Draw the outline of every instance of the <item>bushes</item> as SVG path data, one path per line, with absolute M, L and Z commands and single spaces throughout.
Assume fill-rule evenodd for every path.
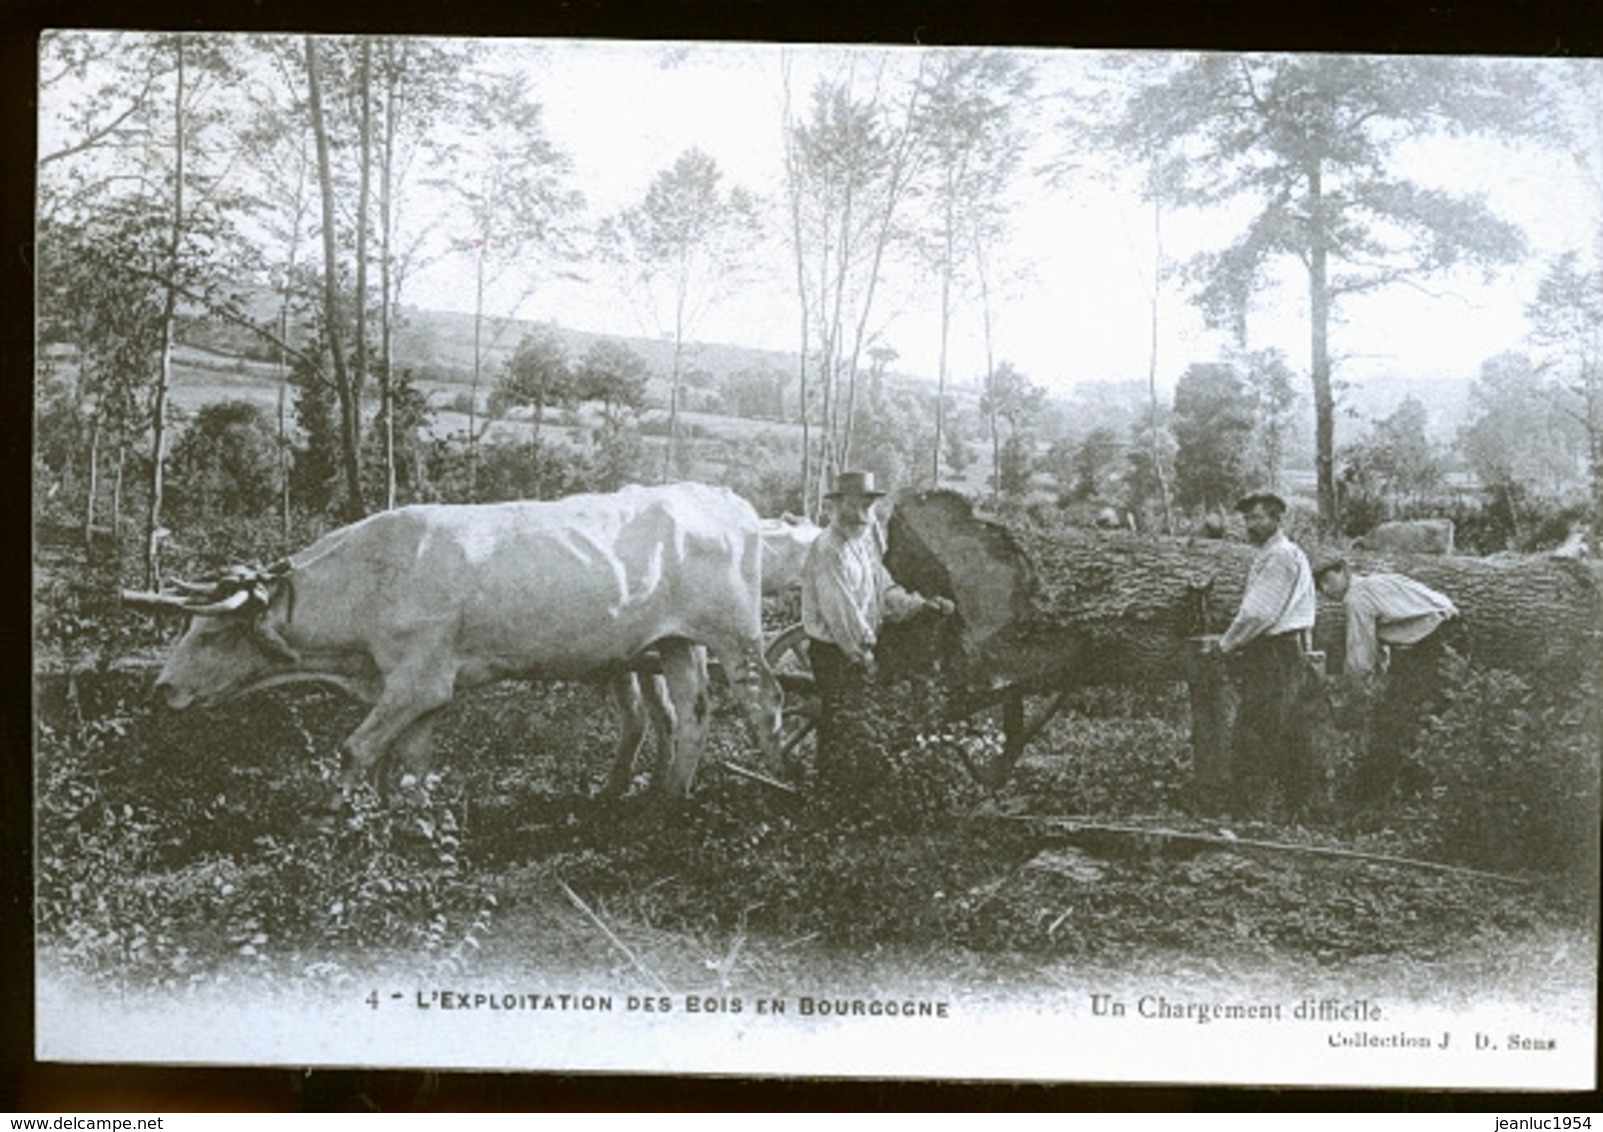
M 1435 781 L 1435 795 L 1424 814 L 1425 833 L 1442 859 L 1485 869 L 1593 876 L 1594 889 L 1598 859 L 1600 708 L 1594 696 L 1540 693 L 1512 672 L 1460 670 L 1450 706 L 1428 727 L 1418 754 Z
M 241 962 L 281 972 L 307 949 L 329 944 L 399 950 L 444 962 L 487 924 L 496 902 L 482 871 L 463 849 L 463 789 L 435 782 L 403 791 L 387 806 L 370 794 L 358 795 L 337 820 L 310 821 L 311 807 L 328 796 L 335 758 L 313 737 L 348 730 L 354 709 L 329 697 L 258 701 L 251 713 L 152 714 L 135 695 L 135 679 L 79 679 L 83 692 L 42 699 L 37 746 L 37 895 L 40 944 L 74 967 L 124 980 L 168 985 L 210 979 Z

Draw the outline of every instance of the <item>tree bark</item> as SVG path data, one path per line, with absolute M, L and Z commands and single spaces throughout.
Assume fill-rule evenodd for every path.
M 366 513 L 361 488 L 359 407 L 353 382 L 346 362 L 339 320 L 334 198 L 328 139 L 322 108 L 318 58 L 314 39 L 307 35 L 304 46 L 308 76 L 309 107 L 316 151 L 322 209 L 324 257 L 324 302 L 327 340 L 333 367 L 341 418 L 342 462 L 346 494 L 344 509 L 346 521 L 354 521 Z
M 151 466 L 145 528 L 144 571 L 146 589 L 160 589 L 160 537 L 163 503 L 167 399 L 171 383 L 173 350 L 178 289 L 177 275 L 183 234 L 184 207 L 185 155 L 184 122 L 185 72 L 184 41 L 180 36 L 176 41 L 176 67 L 174 109 L 174 188 L 172 220 L 167 251 L 167 278 L 164 289 L 159 370 L 151 402 Z
M 1317 501 L 1321 528 L 1329 534 L 1340 529 L 1334 474 L 1334 402 L 1328 341 L 1328 331 L 1331 309 L 1328 275 L 1328 244 L 1322 195 L 1321 169 L 1316 159 L 1309 169 L 1308 177 L 1312 232 L 1309 266 L 1310 290 L 1311 375 L 1315 410 Z
M 93 542 L 96 505 L 99 488 L 99 453 L 102 422 L 98 413 L 92 428 L 88 459 L 88 478 L 82 535 L 84 547 L 89 548 Z
M 369 368 L 367 333 L 369 218 L 371 191 L 372 111 L 371 56 L 372 39 L 364 36 L 361 41 L 358 83 L 360 87 L 359 180 L 356 230 L 354 371 L 351 376 L 351 399 L 355 412 L 355 438 L 357 445 L 361 445 L 360 406 Z
M 1081 685 L 1182 680 L 1185 676 L 1186 637 L 1224 630 L 1238 608 L 1254 549 L 1244 544 L 1080 529 L 1057 520 L 1017 520 L 1005 524 L 976 517 L 968 500 L 952 492 L 927 492 L 899 497 L 890 523 L 886 565 L 900 584 L 919 593 L 952 597 L 958 616 L 885 627 L 879 654 L 886 667 L 919 668 L 936 656 L 973 696 L 1015 683 L 1036 691 Z M 1387 570 L 1406 574 L 1448 595 L 1461 610 L 1472 664 L 1508 670 L 1544 687 L 1596 687 L 1603 655 L 1603 610 L 1598 573 L 1589 564 L 1544 557 L 1493 558 L 1346 554 L 1357 573 Z M 1339 604 L 1320 599 L 1315 638 L 1332 672 L 1340 671 L 1344 653 L 1344 618 Z

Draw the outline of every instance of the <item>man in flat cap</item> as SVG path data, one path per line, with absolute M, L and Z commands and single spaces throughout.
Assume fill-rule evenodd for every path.
M 828 527 L 811 545 L 802 572 L 802 621 L 809 640 L 809 658 L 822 705 L 817 729 L 820 771 L 829 776 L 855 761 L 851 738 L 842 731 L 842 720 L 860 707 L 856 702 L 865 683 L 876 675 L 875 647 L 883 620 L 900 621 L 927 609 L 946 615 L 954 611 L 953 603 L 944 597 L 926 598 L 897 586 L 883 565 L 879 540 L 870 512 L 876 500 L 886 494 L 876 488 L 873 472 L 841 471 L 825 498 L 832 511 Z
M 1261 805 L 1271 783 L 1279 781 L 1288 809 L 1303 810 L 1311 800 L 1315 782 L 1307 709 L 1314 675 L 1304 656 L 1310 645 L 1316 610 L 1315 588 L 1307 556 L 1279 529 L 1287 504 L 1273 492 L 1259 491 L 1239 499 L 1235 509 L 1243 516 L 1249 540 L 1257 547 L 1238 612 L 1217 646 L 1230 659 L 1240 690 L 1234 749 L 1234 774 L 1240 790 L 1238 803 L 1253 807 Z
M 1460 625 L 1459 610 L 1449 597 L 1413 579 L 1397 573 L 1358 574 L 1339 555 L 1321 559 L 1313 573 L 1320 594 L 1342 603 L 1345 617 L 1345 675 L 1367 690 L 1384 681 L 1368 741 L 1354 777 L 1354 789 L 1359 798 L 1370 802 L 1391 791 L 1427 717 L 1443 707 L 1447 682 L 1444 666 Z

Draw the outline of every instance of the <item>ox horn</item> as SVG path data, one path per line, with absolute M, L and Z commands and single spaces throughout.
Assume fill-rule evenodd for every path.
M 161 592 L 122 590 L 120 596 L 123 603 L 131 606 L 152 609 L 160 609 L 187 610 L 186 599 L 176 594 Z
M 168 586 L 186 595 L 195 596 L 210 595 L 216 589 L 216 583 L 197 583 L 175 578 L 168 581 Z
M 218 601 L 199 604 L 188 604 L 184 606 L 186 611 L 195 616 L 218 616 L 234 612 L 244 606 L 253 597 L 249 588 L 243 588 Z
M 152 609 L 171 610 L 199 616 L 220 616 L 236 611 L 250 601 L 251 595 L 249 589 L 242 589 L 217 602 L 197 603 L 190 599 L 175 594 L 125 590 L 121 591 L 121 599 L 125 604 Z

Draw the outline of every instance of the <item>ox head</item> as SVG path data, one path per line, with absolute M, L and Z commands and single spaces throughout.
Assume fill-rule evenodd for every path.
M 289 593 L 289 562 L 281 562 L 269 568 L 234 566 L 209 582 L 197 583 L 175 580 L 159 592 L 123 591 L 123 603 L 155 612 L 179 612 L 189 617 L 189 624 L 158 675 L 155 688 L 169 706 L 176 709 L 217 701 L 295 663 L 299 658 L 272 623 L 269 613 L 274 597 L 281 589 Z

